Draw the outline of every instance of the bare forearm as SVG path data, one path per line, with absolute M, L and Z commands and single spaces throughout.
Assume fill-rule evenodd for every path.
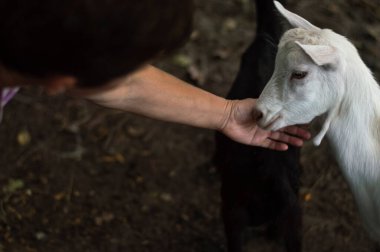
M 161 120 L 185 124 L 193 126 L 214 129 L 220 129 L 227 119 L 230 112 L 231 106 L 230 102 L 222 98 L 188 84 L 154 67 L 148 66 L 125 79 L 114 88 L 101 94 L 90 97 L 91 100 L 103 106 L 130 112 Z
M 277 150 L 286 150 L 288 147 L 286 142 L 300 147 L 303 143 L 303 139 L 308 139 L 310 134 L 306 131 L 295 127 L 291 127 L 283 131 L 273 132 L 269 132 L 261 129 L 256 125 L 255 107 L 256 101 L 253 99 L 249 99 L 230 101 L 207 92 L 190 85 L 156 68 L 149 66 L 124 78 L 120 78 L 98 90 L 73 90 L 73 95 L 88 99 L 96 103 L 105 107 L 131 112 L 152 118 L 206 128 L 219 130 L 232 139 L 238 142 L 245 144 L 264 147 Z

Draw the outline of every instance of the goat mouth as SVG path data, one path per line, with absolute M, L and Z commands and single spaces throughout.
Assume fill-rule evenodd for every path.
M 278 129 L 278 125 L 276 128 L 276 125 L 275 125 L 277 121 L 281 118 L 281 115 L 277 115 L 275 116 L 269 121 L 265 124 L 261 123 L 259 123 L 259 125 L 262 129 L 270 131 L 276 130 Z

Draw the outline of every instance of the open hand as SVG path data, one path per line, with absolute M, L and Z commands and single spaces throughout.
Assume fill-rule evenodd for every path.
M 257 124 L 258 117 L 260 116 L 255 109 L 256 103 L 256 99 L 246 99 L 242 100 L 236 100 L 230 101 L 227 118 L 224 121 L 220 131 L 235 141 L 249 145 L 258 146 L 275 150 L 284 151 L 288 149 L 288 144 L 301 147 L 305 140 L 309 139 L 311 136 L 307 130 L 297 126 L 289 126 L 277 131 L 267 131 L 260 128 Z

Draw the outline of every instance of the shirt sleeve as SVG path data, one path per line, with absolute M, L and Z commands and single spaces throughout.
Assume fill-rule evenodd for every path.
M 0 122 L 1 124 L 3 113 L 3 109 L 8 102 L 15 96 L 19 89 L 19 87 L 14 87 L 10 88 L 0 88 Z

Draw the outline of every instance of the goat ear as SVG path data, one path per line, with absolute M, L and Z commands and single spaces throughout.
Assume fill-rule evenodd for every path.
M 319 27 L 315 26 L 305 19 L 296 14 L 291 12 L 284 8 L 282 4 L 277 1 L 274 1 L 274 3 L 277 9 L 289 22 L 293 27 L 299 28 L 303 28 L 307 30 L 314 31 L 320 31 L 321 29 Z
M 304 45 L 297 41 L 295 41 L 296 44 L 300 46 L 303 51 L 308 55 L 310 56 L 314 63 L 315 63 L 319 66 L 326 65 L 334 65 L 337 63 L 338 59 L 337 51 L 335 47 L 328 45 Z

